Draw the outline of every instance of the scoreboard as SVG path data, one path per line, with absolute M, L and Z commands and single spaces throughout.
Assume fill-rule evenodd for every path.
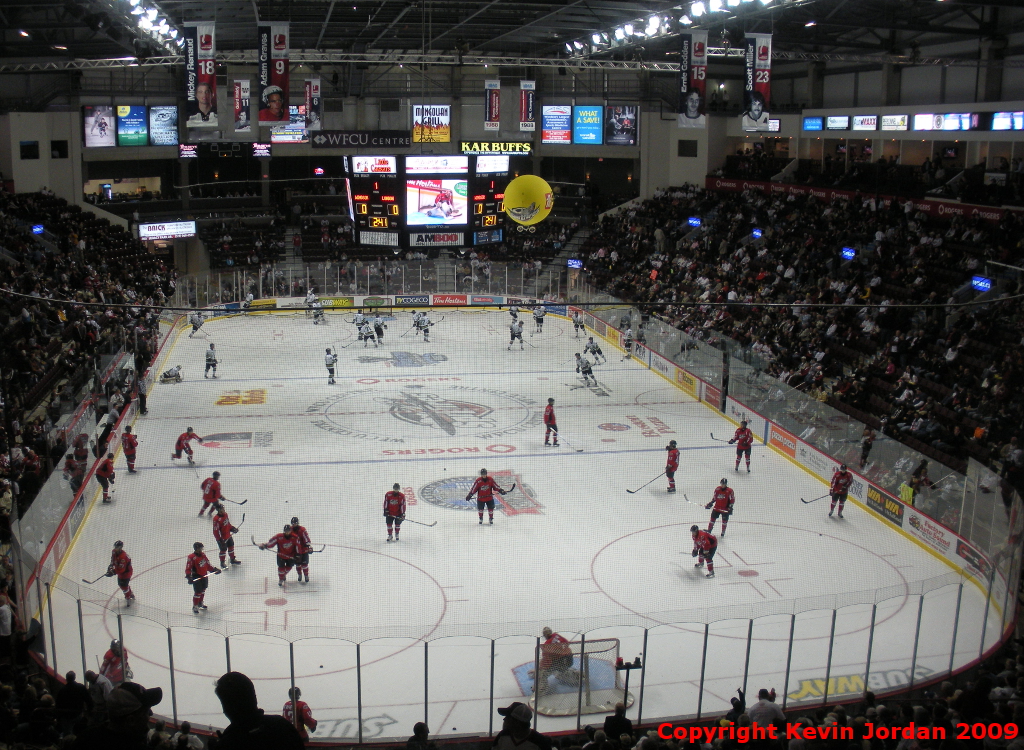
M 509 176 L 508 157 L 449 155 L 414 156 L 371 155 L 343 157 L 350 199 L 350 212 L 359 244 L 385 246 L 394 248 L 459 247 L 501 242 L 504 210 L 503 199 Z

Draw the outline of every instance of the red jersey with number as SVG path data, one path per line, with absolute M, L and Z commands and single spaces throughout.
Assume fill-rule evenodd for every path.
M 679 465 L 679 457 L 680 453 L 678 448 L 669 448 L 667 452 L 667 458 L 666 471 L 674 471 L 678 469 Z
M 298 554 L 306 554 L 312 551 L 312 544 L 307 529 L 303 526 L 292 526 L 292 533 L 295 537 L 297 541 L 296 549 Z
M 291 558 L 296 557 L 299 540 L 292 534 L 283 532 L 273 536 L 265 545 L 268 548 L 277 548 L 278 555 L 283 558 Z
M 716 536 L 706 531 L 700 530 L 694 540 L 694 548 L 701 552 L 708 552 L 717 547 L 717 540 Z
M 201 488 L 203 492 L 203 499 L 205 503 L 211 503 L 220 499 L 221 495 L 221 486 L 219 481 L 211 477 L 203 481 L 201 485 Z
M 396 517 L 405 515 L 406 511 L 406 496 L 400 491 L 393 490 L 387 492 L 384 499 L 384 512 L 391 516 Z
M 493 493 L 501 491 L 494 479 L 489 476 L 483 476 L 477 478 L 467 496 L 467 498 L 471 498 L 475 493 L 478 493 L 478 501 L 482 502 L 493 501 Z
M 188 555 L 186 563 L 186 576 L 191 576 L 193 580 L 206 578 L 214 569 L 208 557 L 202 552 L 195 552 Z
M 556 659 L 563 658 L 567 656 L 571 656 L 572 652 L 569 642 L 566 638 L 557 633 L 554 633 L 547 638 L 541 646 L 541 657 L 540 664 L 542 668 L 547 668 L 551 666 Z
M 192 440 L 199 440 L 201 443 L 201 439 L 197 434 L 185 432 L 180 435 L 176 442 L 175 447 L 176 452 L 177 451 L 189 450 L 189 442 Z
M 837 470 L 832 477 L 830 488 L 830 494 L 847 494 L 853 478 L 849 471 L 841 471 Z
M 122 448 L 126 456 L 135 456 L 138 442 L 137 437 L 131 433 L 124 433 L 121 438 Z
M 96 475 L 105 479 L 115 479 L 115 472 L 112 459 L 106 458 L 99 464 L 96 470 Z
M 122 550 L 118 551 L 114 550 L 111 555 L 110 567 L 118 578 L 131 578 L 133 574 L 133 570 L 131 558 Z
M 116 654 L 112 649 L 108 649 L 104 656 L 100 669 L 100 674 L 108 679 L 116 685 L 124 681 L 124 665 L 126 652 L 122 649 L 122 654 Z
M 733 440 L 736 441 L 737 449 L 744 450 L 751 448 L 754 440 L 752 431 L 748 428 L 737 428 L 734 434 Z
M 715 491 L 712 499 L 713 509 L 719 512 L 726 512 L 731 513 L 735 500 L 734 492 L 731 488 L 719 486 Z
M 216 540 L 221 541 L 227 541 L 231 536 L 233 527 L 226 512 L 224 515 L 216 514 L 213 518 L 213 533 Z
M 548 404 L 545 408 L 543 417 L 545 425 L 552 426 L 556 424 L 556 422 L 553 405 Z
M 315 731 L 317 726 L 317 721 L 313 718 L 308 704 L 302 701 L 295 701 L 294 707 L 292 701 L 287 701 L 284 706 L 282 712 L 283 717 L 295 726 L 304 741 L 309 739 L 306 729 Z M 296 714 L 295 708 L 298 709 Z

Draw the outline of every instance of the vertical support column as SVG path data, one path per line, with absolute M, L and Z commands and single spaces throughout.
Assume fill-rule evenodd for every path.
M 644 631 L 642 651 L 643 651 L 643 665 L 641 669 L 639 694 L 638 698 L 637 721 L 638 725 L 642 724 L 642 716 L 646 669 L 648 657 L 648 650 L 647 652 L 649 630 L 645 627 Z
M 583 691 L 583 687 L 587 677 L 586 670 L 589 666 L 586 663 L 586 636 L 584 633 L 581 637 L 581 645 L 579 671 L 580 677 L 578 691 L 577 714 L 577 731 L 581 731 L 581 720 Z
M 791 623 L 788 648 L 785 674 L 783 686 L 783 696 L 782 709 L 785 710 L 788 698 L 788 683 L 790 676 L 794 634 L 795 630 L 795 613 L 791 617 Z
M 963 590 L 964 585 L 961 579 L 958 589 L 957 601 L 955 611 L 952 637 L 950 650 L 949 671 L 951 674 L 954 667 L 955 649 L 957 637 Z M 867 687 L 867 682 L 865 679 L 865 687 Z
M 85 639 L 84 628 L 84 622 L 82 608 L 82 603 L 80 599 L 77 600 L 77 607 L 79 626 L 81 649 L 83 682 L 84 680 L 84 673 L 88 670 Z
M 357 662 L 356 666 L 357 684 L 357 718 L 358 728 L 357 735 L 359 744 L 363 744 L 362 693 L 361 666 L 361 645 L 356 643 L 356 658 Z
M 54 628 L 52 596 L 51 584 L 48 581 L 45 585 L 46 589 L 48 615 L 50 635 L 50 649 L 52 657 L 52 668 L 54 673 L 58 673 L 56 648 Z
M 35 585 L 38 604 L 38 608 L 40 628 L 39 632 L 42 637 L 43 643 L 43 650 L 44 666 L 49 666 L 50 660 L 50 644 L 46 643 L 45 631 L 43 624 L 43 617 L 44 601 L 41 582 L 42 564 L 37 565 L 37 572 L 35 578 Z M 45 549 L 44 543 L 40 539 L 40 549 Z
M 225 636 L 225 650 L 226 672 L 232 671 L 231 666 L 231 658 L 230 643 L 229 636 Z
M 833 608 L 832 613 L 829 645 L 823 693 L 823 706 L 827 705 L 829 690 L 829 684 L 834 642 L 835 626 L 837 615 L 837 610 Z
M 491 638 L 490 659 L 489 694 L 489 715 L 488 737 L 493 736 L 493 718 L 495 710 L 494 705 L 495 664 L 495 641 Z
M 174 724 L 178 724 L 175 675 L 173 652 L 172 632 L 169 626 L 167 629 L 167 638 L 169 662 L 170 685 L 171 689 L 172 707 L 172 717 Z
M 990 572 L 984 612 L 983 617 L 982 629 L 979 647 L 979 658 L 982 658 L 984 651 L 984 644 L 987 631 L 987 619 L 991 604 L 991 597 L 996 571 L 993 566 Z
M 428 666 L 429 668 L 428 650 L 429 642 L 424 640 L 424 717 L 423 719 L 424 723 L 429 723 L 428 714 L 428 710 L 429 704 L 428 700 L 429 692 L 429 673 Z
M 864 685 L 866 690 L 869 689 L 869 681 L 873 644 L 873 640 L 875 629 L 877 610 L 877 604 L 872 604 L 871 620 L 869 630 L 869 637 L 866 658 L 866 666 L 864 678 Z
M 294 649 L 294 643 L 289 641 L 290 691 L 289 689 L 289 696 L 291 700 L 293 720 L 293 724 L 297 724 L 301 721 L 297 704 L 297 699 L 295 691 L 295 672 Z
M 752 633 L 754 621 L 752 617 L 748 622 L 748 630 L 746 651 L 742 687 L 744 694 L 746 694 L 747 690 L 750 657 L 752 642 Z
M 916 661 L 918 652 L 922 614 L 923 613 L 924 593 L 921 593 L 919 600 L 919 605 L 915 633 L 915 637 L 909 679 L 908 691 L 912 691 L 915 681 Z
M 535 654 L 534 677 L 535 681 L 534 688 L 535 702 L 534 709 L 538 709 L 539 699 L 541 694 L 540 689 L 540 681 L 543 676 L 541 673 L 539 665 L 540 657 L 540 637 L 535 637 Z M 533 719 L 533 727 L 535 731 L 537 727 L 538 714 L 537 710 L 534 710 Z
M 709 633 L 709 624 L 705 623 L 701 665 L 698 698 L 698 702 L 696 718 L 699 722 L 701 718 L 703 693 L 705 679 L 706 661 Z

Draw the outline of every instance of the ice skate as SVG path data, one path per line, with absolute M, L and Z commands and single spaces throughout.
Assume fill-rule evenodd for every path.
M 711 578 L 715 577 L 715 575 L 714 571 L 710 571 L 704 576 L 707 578 Z

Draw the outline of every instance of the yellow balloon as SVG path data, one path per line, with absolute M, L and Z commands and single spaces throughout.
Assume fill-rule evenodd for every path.
M 506 187 L 504 201 L 506 214 L 514 221 L 522 225 L 528 226 L 536 224 L 544 220 L 550 213 L 553 206 L 553 192 L 548 183 L 540 177 L 533 175 L 523 175 L 516 178 Z

